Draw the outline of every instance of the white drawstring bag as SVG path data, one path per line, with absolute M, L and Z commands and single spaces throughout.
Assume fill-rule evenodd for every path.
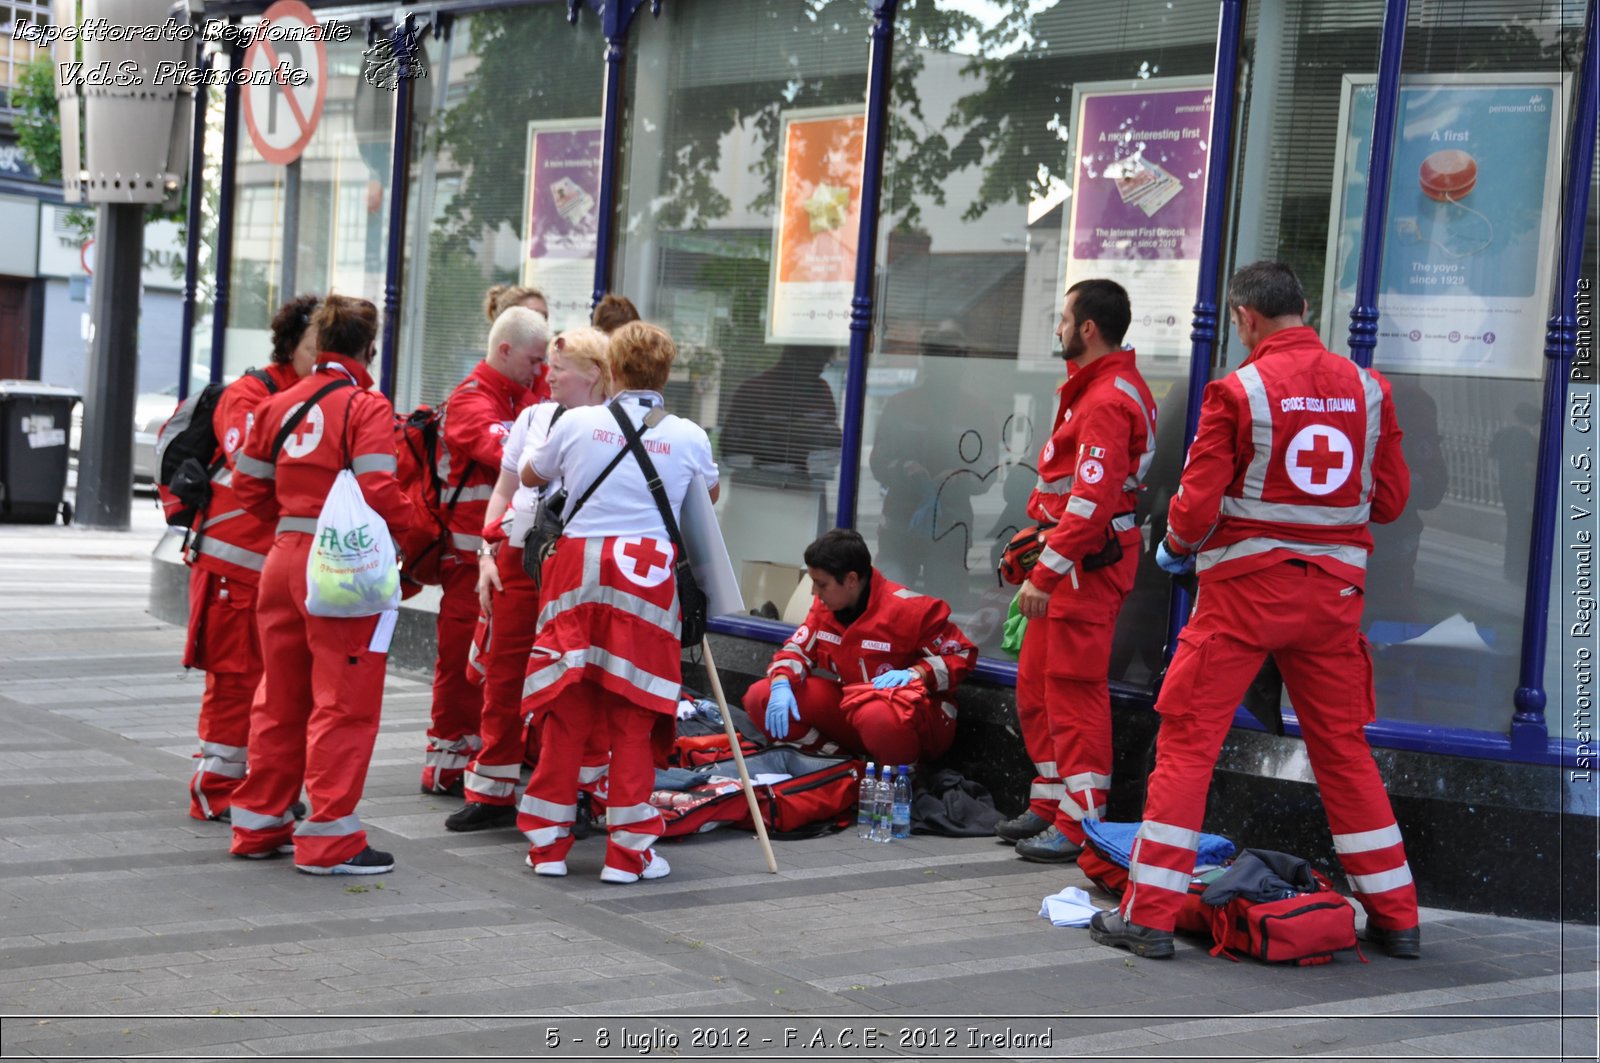
M 353 472 L 347 468 L 339 472 L 318 516 L 315 538 L 307 562 L 307 612 L 322 617 L 353 618 L 369 616 L 397 608 L 400 601 L 400 579 L 394 543 L 384 520 L 367 504 Z

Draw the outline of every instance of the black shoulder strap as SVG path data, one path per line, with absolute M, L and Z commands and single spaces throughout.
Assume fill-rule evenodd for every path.
M 308 413 L 325 397 L 338 389 L 356 386 L 351 380 L 339 378 L 332 381 L 319 390 L 298 408 L 292 416 L 287 419 L 275 437 L 267 461 L 275 463 L 288 438 Z
M 612 403 L 610 408 L 627 440 L 628 447 L 634 455 L 643 473 L 670 538 L 674 545 L 680 558 L 686 558 L 687 554 L 663 484 L 642 443 L 640 435 L 618 403 Z M 647 417 L 647 428 L 652 424 Z
M 277 393 L 279 389 L 275 381 L 270 374 L 263 370 L 253 368 L 246 371 L 246 375 L 253 377 L 263 384 L 268 390 L 269 395 Z
M 570 525 L 572 520 L 598 487 L 629 453 L 629 449 L 624 446 L 569 509 L 562 514 L 562 525 Z M 552 419 L 552 427 L 565 408 L 559 407 Z M 611 407 L 616 412 L 616 403 L 612 402 Z

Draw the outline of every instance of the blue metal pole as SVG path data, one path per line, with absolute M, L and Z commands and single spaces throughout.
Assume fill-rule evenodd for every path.
M 385 396 L 393 397 L 397 352 L 397 329 L 402 291 L 403 248 L 406 213 L 413 75 L 414 15 L 402 9 L 395 12 L 391 36 L 397 61 L 389 195 L 388 238 L 386 262 L 379 385 Z
M 1225 238 L 1224 226 L 1238 84 L 1238 58 L 1243 28 L 1244 0 L 1221 0 L 1214 72 L 1212 108 L 1199 275 L 1191 332 L 1191 361 L 1186 405 L 1183 447 L 1186 452 L 1196 433 L 1204 391 L 1208 383 L 1219 332 L 1219 289 Z M 1176 585 L 1169 602 L 1167 654 L 1173 652 L 1190 611 L 1190 594 Z
M 1564 195 L 1562 235 L 1546 338 L 1545 394 L 1537 463 L 1532 537 L 1524 611 L 1519 678 L 1510 735 L 1513 753 L 1544 751 L 1548 741 L 1544 672 L 1556 518 L 1560 502 L 1568 384 L 1576 337 L 1575 294 L 1581 267 L 1596 144 L 1598 78 L 1596 66 L 1596 2 L 1590 0 L 1585 17 L 1584 43 L 1567 158 Z
M 223 91 L 224 109 L 223 140 L 220 164 L 216 280 L 213 307 L 213 324 L 210 358 L 210 381 L 214 383 L 222 379 L 225 354 L 225 341 L 230 299 L 234 203 L 236 180 L 240 88 L 237 75 L 242 66 L 243 49 L 230 43 L 228 47 L 231 76 Z
M 602 148 L 598 203 L 596 256 L 591 310 L 611 288 L 618 159 L 626 37 L 625 28 L 619 36 L 607 35 L 604 56 L 605 69 L 602 105 Z
M 1393 144 L 1397 122 L 1402 57 L 1409 0 L 1387 0 L 1382 34 L 1370 158 L 1367 177 L 1356 300 L 1350 315 L 1349 346 L 1352 360 L 1363 368 L 1371 366 L 1376 343 L 1378 318 L 1377 293 L 1380 280 L 1388 195 L 1392 166 Z
M 851 304 L 849 353 L 844 387 L 839 492 L 835 524 L 844 529 L 855 526 L 864 422 L 867 363 L 872 324 L 876 254 L 884 157 L 888 133 L 893 32 L 898 0 L 870 0 L 874 19 L 871 29 L 860 219 L 856 254 L 854 292 Z
M 204 195 L 203 183 L 207 94 L 206 78 L 211 62 L 211 54 L 203 51 L 196 65 L 199 76 L 193 96 L 193 120 L 191 136 L 191 156 L 187 187 L 188 203 L 187 207 L 184 294 L 182 310 L 180 348 L 180 373 L 178 383 L 178 398 L 181 403 L 188 395 L 192 373 L 194 324 L 197 296 L 199 251 L 201 243 L 202 208 Z

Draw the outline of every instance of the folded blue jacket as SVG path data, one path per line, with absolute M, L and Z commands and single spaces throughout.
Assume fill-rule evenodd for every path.
M 1131 851 L 1141 823 L 1119 823 L 1096 820 L 1083 820 L 1084 831 L 1103 855 L 1108 859 L 1122 867 L 1128 867 L 1131 861 Z M 1236 851 L 1234 843 L 1221 836 L 1201 833 L 1199 837 L 1196 866 L 1221 865 L 1234 856 Z

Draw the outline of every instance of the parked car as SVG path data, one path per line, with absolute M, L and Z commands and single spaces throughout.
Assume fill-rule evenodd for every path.
M 159 471 L 155 450 L 157 433 L 178 407 L 177 384 L 159 391 L 139 393 L 136 397 L 133 423 L 134 427 L 132 453 L 134 486 L 153 486 Z M 70 461 L 72 469 L 77 467 L 82 427 L 83 407 L 81 403 L 74 407 L 70 438 Z M 191 394 L 204 387 L 207 381 L 203 375 L 191 385 Z

